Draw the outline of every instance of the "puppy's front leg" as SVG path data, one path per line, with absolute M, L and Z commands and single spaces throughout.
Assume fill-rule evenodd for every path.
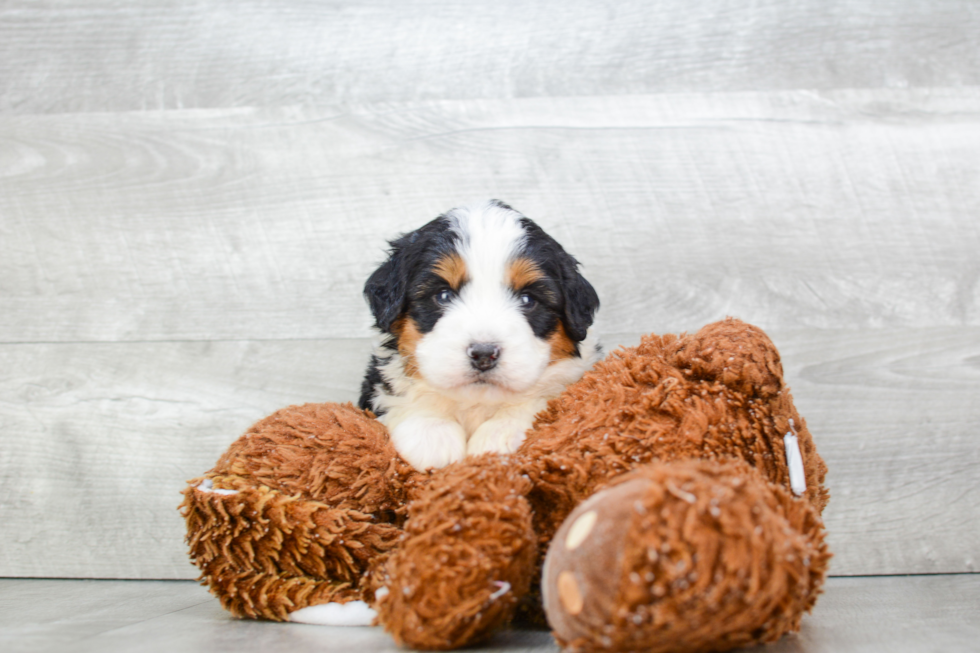
M 464 458 L 466 454 L 466 434 L 461 425 L 454 421 L 430 415 L 419 415 L 405 418 L 389 429 L 394 447 L 405 460 L 419 471 L 429 468 L 440 468 Z
M 513 453 L 525 439 L 526 432 L 532 426 L 536 414 L 547 405 L 545 401 L 540 401 L 525 405 L 504 409 L 478 427 L 469 438 L 466 451 L 467 455 L 475 455 L 489 452 L 502 453 Z

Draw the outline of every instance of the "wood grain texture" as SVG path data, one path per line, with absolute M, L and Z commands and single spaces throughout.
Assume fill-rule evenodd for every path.
M 773 645 L 750 650 L 760 653 L 838 653 L 883 651 L 902 652 L 943 651 L 962 653 L 975 652 L 980 638 L 980 628 L 976 616 L 980 611 L 980 574 L 930 576 L 830 578 L 811 615 L 804 617 L 800 633 L 785 637 Z
M 119 629 L 178 613 L 204 608 L 218 602 L 196 583 L 181 581 L 86 581 L 29 579 L 25 580 L 4 580 L 0 581 L 0 645 L 6 653 L 78 650 L 79 645 L 94 638 L 104 638 Z M 143 648 L 137 645 L 132 650 Z
M 100 343 L 9 345 L 0 347 L 0 368 L 8 372 L 0 387 L 0 410 L 5 415 L 0 431 L 0 497 L 6 531 L 15 534 L 0 547 L 0 576 L 186 578 L 197 575 L 186 559 L 182 522 L 175 510 L 184 481 L 208 470 L 228 444 L 252 422 L 289 403 L 353 400 L 369 353 L 368 339 L 322 341 L 194 343 Z M 980 514 L 980 449 L 976 427 L 980 419 L 980 328 L 942 328 L 864 331 L 773 331 L 797 404 L 830 468 L 831 502 L 825 516 L 833 552 L 831 574 L 842 575 L 980 571 L 980 523 L 968 516 Z M 607 346 L 638 343 L 639 333 L 606 336 Z
M 184 525 L 176 510 L 185 481 L 208 470 L 227 446 L 254 421 L 276 409 L 294 403 L 355 400 L 371 344 L 367 341 L 296 342 L 156 343 L 0 346 L 0 410 L 4 416 L 0 429 L 0 508 L 9 538 L 0 547 L 0 576 L 143 578 L 195 578 L 183 543 Z
M 583 262 L 604 303 L 597 324 L 601 330 L 641 331 L 689 329 L 731 313 L 771 328 L 860 328 L 980 325 L 980 165 L 980 89 L 950 90 L 803 92 L 384 104 L 332 110 L 278 109 L 0 117 L 0 229 L 5 255 L 0 261 L 0 342 L 365 337 L 371 320 L 360 295 L 363 281 L 382 258 L 386 240 L 472 198 L 500 196 L 536 219 Z
M 381 628 L 345 628 L 234 620 L 203 588 L 189 582 L 44 580 L 0 580 L 0 644 L 7 653 L 50 653 L 77 652 L 119 653 L 137 650 L 147 653 L 181 651 L 194 653 L 221 650 L 254 653 L 280 649 L 301 653 L 356 651 L 360 653 L 394 653 L 401 650 Z M 830 578 L 811 615 L 804 616 L 801 633 L 789 635 L 773 644 L 747 650 L 770 653 L 854 653 L 872 651 L 911 653 L 936 650 L 951 653 L 973 653 L 980 633 L 975 615 L 980 611 L 980 574 L 945 576 Z M 474 652 L 555 653 L 559 650 L 547 630 L 504 630 Z
M 639 0 L 604 3 L 562 0 L 447 3 L 428 0 L 379 0 L 325 3 L 314 0 L 200 0 L 191 4 L 167 0 L 122 4 L 106 0 L 84 2 L 7 0 L 0 7 L 0 110 L 26 114 L 450 99 L 555 96 L 586 96 L 699 91 L 980 86 L 980 53 L 974 39 L 980 31 L 980 7 L 971 0 L 908 0 L 884 3 L 867 0 L 791 0 L 759 2 L 667 0 L 653 4 Z
M 395 653 L 401 650 L 381 627 L 330 627 L 234 619 L 200 586 L 190 582 L 43 580 L 10 581 L 0 579 L 0 605 L 5 611 L 0 617 L 0 645 L 6 653 L 118 653 L 136 651 L 149 653 L 178 651 L 196 653 L 224 650 L 252 653 L 286 650 L 298 653 L 350 652 L 365 653 Z M 509 630 L 500 633 L 484 646 L 472 650 L 484 653 L 501 652 L 555 653 L 558 649 L 547 629 L 535 630 Z M 4 596 L 16 597 L 5 602 Z
M 201 473 L 251 421 L 292 402 L 354 399 L 367 353 L 370 317 L 361 297 L 362 283 L 384 256 L 385 241 L 467 200 L 499 196 L 538 221 L 580 259 L 603 300 L 596 329 L 628 342 L 642 332 L 692 330 L 731 313 L 764 327 L 780 347 L 797 402 L 829 463 L 833 498 L 827 513 L 836 575 L 978 571 L 980 417 L 980 4 L 971 0 L 824 0 L 665 2 L 493 2 L 250 0 L 112 2 L 107 0 L 0 1 L 0 519 L 10 536 L 0 546 L 0 575 L 159 578 L 190 578 L 176 505 L 183 480 Z
M 786 375 L 800 413 L 804 416 L 829 469 L 827 483 L 832 495 L 825 517 L 832 552 L 831 574 L 843 575 L 980 571 L 980 522 L 975 518 L 980 508 L 980 328 L 945 328 L 896 330 L 776 332 L 771 334 L 781 353 Z

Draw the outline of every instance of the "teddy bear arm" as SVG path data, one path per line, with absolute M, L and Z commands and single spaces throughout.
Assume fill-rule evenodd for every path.
M 511 618 L 520 599 L 528 592 L 537 556 L 537 539 L 533 531 L 531 509 L 525 496 L 531 484 L 508 456 L 484 455 L 447 467 L 433 474 L 429 487 L 411 503 L 405 537 L 389 558 L 383 572 L 384 587 L 375 593 L 379 620 L 399 644 L 415 648 L 447 650 L 478 642 Z

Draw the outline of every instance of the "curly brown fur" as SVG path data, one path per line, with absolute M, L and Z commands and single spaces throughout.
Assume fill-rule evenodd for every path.
M 821 484 L 827 469 L 813 447 L 812 439 L 783 384 L 778 353 L 764 333 L 735 319 L 710 325 L 693 336 L 646 336 L 638 347 L 616 351 L 549 404 L 520 450 L 496 470 L 502 476 L 490 482 L 503 487 L 516 471 L 530 480 L 527 498 L 533 510 L 533 525 L 540 554 L 524 574 L 538 580 L 544 551 L 572 509 L 619 475 L 652 463 L 689 459 L 708 460 L 743 460 L 775 486 L 790 486 L 783 437 L 792 419 L 800 441 L 809 488 L 806 498 L 818 516 L 829 496 Z M 431 631 L 426 639 L 410 634 L 401 622 L 381 619 L 397 639 L 428 648 L 435 647 Z M 499 565 L 484 568 L 482 576 L 467 583 L 484 587 L 505 572 Z M 458 647 L 472 640 L 441 635 L 438 648 Z M 396 570 L 389 570 L 390 583 L 411 582 L 411 572 L 401 578 Z M 446 517 L 434 509 L 428 518 L 435 524 Z M 428 545 L 432 545 L 431 532 L 421 529 Z M 468 460 L 446 469 L 475 465 Z M 403 548 L 412 544 L 414 535 L 409 533 Z M 451 547 L 449 540 L 439 539 L 440 546 Z M 421 508 L 412 512 L 417 516 L 425 514 Z M 500 614 L 500 623 L 511 615 Z
M 826 469 L 784 383 L 779 356 L 769 339 L 757 328 L 732 319 L 707 326 L 694 335 L 645 337 L 638 347 L 616 351 L 549 404 L 516 454 L 467 459 L 438 471 L 416 472 L 397 456 L 382 426 L 352 406 L 314 405 L 286 409 L 257 424 L 230 449 L 208 476 L 216 487 L 242 490 L 239 495 L 222 496 L 189 487 L 184 504 L 190 544 L 203 578 L 235 614 L 281 619 L 290 611 L 318 603 L 364 598 L 375 603 L 381 622 L 398 641 L 419 648 L 453 648 L 477 641 L 511 618 L 519 601 L 535 603 L 543 555 L 560 525 L 576 506 L 630 470 L 681 460 L 743 461 L 742 469 L 778 490 L 776 503 L 787 502 L 781 517 L 807 533 L 822 533 L 819 515 L 829 498 L 823 483 Z M 326 510 L 337 530 L 320 532 L 296 527 L 316 519 L 272 502 L 280 521 L 269 521 L 270 535 L 248 525 L 261 514 L 262 496 L 243 491 L 250 488 L 304 505 L 311 515 Z M 791 497 L 783 436 L 791 431 L 799 438 L 808 489 L 802 498 Z M 765 636 L 797 627 L 799 614 L 813 603 L 795 603 Z M 798 535 L 772 530 L 769 551 L 794 543 Z M 814 564 L 809 596 L 815 596 L 823 577 L 823 566 Z M 799 509 L 811 516 L 793 522 Z M 331 536 L 328 547 L 316 540 Z
M 378 515 L 401 510 L 409 500 L 419 473 L 400 458 L 391 443 L 386 429 L 367 412 L 346 404 L 306 404 L 280 410 L 258 422 L 239 438 L 220 459 L 210 474 L 246 477 L 287 494 L 325 502 L 336 508 L 347 508 Z
M 735 458 L 747 461 L 773 483 L 790 486 L 783 439 L 792 419 L 804 460 L 808 488 L 807 497 L 821 512 L 830 497 L 823 483 L 827 468 L 817 452 L 804 420 L 797 414 L 788 389 L 783 385 L 780 359 L 774 346 L 761 330 L 734 319 L 708 325 L 693 336 L 645 336 L 637 347 L 616 350 L 551 403 L 537 419 L 534 430 L 518 452 L 528 460 L 527 471 L 535 482 L 531 501 L 542 508 L 535 528 L 548 539 L 570 510 L 603 483 L 638 466 L 658 460 Z

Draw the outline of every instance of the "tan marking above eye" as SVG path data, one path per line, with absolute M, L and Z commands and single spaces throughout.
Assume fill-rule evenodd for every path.
M 517 258 L 510 262 L 507 269 L 507 276 L 506 281 L 509 286 L 516 291 L 518 291 L 543 278 L 543 274 L 537 264 L 532 260 L 525 258 Z
M 435 265 L 433 269 L 435 273 L 446 281 L 452 289 L 458 291 L 461 286 L 468 281 L 468 271 L 465 263 L 458 253 L 452 253 L 441 258 Z

